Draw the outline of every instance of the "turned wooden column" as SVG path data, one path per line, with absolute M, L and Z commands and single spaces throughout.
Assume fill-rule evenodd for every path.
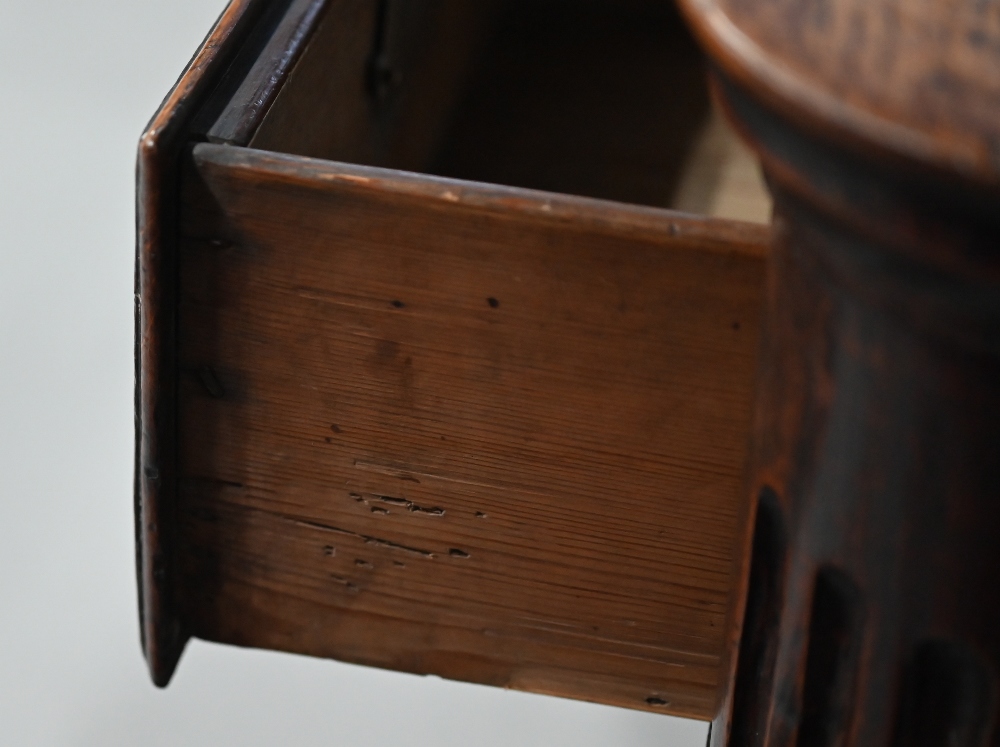
M 746 601 L 742 637 L 733 643 L 732 681 L 713 726 L 712 745 L 952 747 L 999 745 L 1000 601 L 1000 42 L 1000 4 L 993 2 L 921 2 L 902 0 L 683 0 L 684 12 L 713 62 L 713 86 L 734 124 L 759 153 L 776 204 L 758 383 L 750 488 L 757 507 L 754 534 L 745 547 Z

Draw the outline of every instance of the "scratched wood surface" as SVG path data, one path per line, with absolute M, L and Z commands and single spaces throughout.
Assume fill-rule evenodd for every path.
M 767 230 L 763 227 L 572 197 L 496 187 L 203 143 L 194 148 L 181 227 L 179 560 L 185 625 L 204 639 L 283 650 L 701 718 L 714 714 L 727 642 L 732 636 L 733 544 L 742 512 L 740 497 Z

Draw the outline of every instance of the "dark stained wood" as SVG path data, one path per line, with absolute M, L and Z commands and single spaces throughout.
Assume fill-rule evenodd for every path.
M 178 186 L 177 167 L 180 152 L 196 130 L 193 123 L 208 104 L 229 66 L 265 12 L 266 3 L 253 0 L 236 0 L 231 3 L 143 133 L 139 144 L 137 162 L 137 238 L 135 285 L 136 307 L 136 367 L 135 412 L 136 416 L 135 501 L 140 626 L 143 648 L 154 682 L 163 686 L 169 679 L 188 637 L 175 605 L 173 572 L 176 417 L 175 393 L 176 299 L 176 214 Z
M 741 523 L 739 493 L 745 454 L 766 228 L 650 209 L 205 144 L 196 146 L 183 228 L 180 370 L 181 477 L 180 505 L 184 616 L 196 636 L 703 718 L 716 708 L 735 584 L 732 548 Z
M 707 120 L 708 104 L 703 58 L 670 4 L 660 3 L 626 9 L 619 3 L 521 2 L 507 8 L 458 107 L 438 157 L 429 169 L 432 173 L 492 183 L 520 186 L 663 207 L 670 207 L 695 134 Z
M 653 2 L 481 0 L 472 4 L 464 0 L 341 0 L 330 6 L 248 144 L 258 149 L 533 188 L 766 221 L 770 201 L 758 177 L 730 171 L 746 158 L 717 116 L 709 118 L 702 58 L 671 6 Z M 277 79 L 283 72 L 257 70 L 256 78 Z M 373 78 L 375 65 L 382 65 L 377 91 Z M 229 116 L 238 118 L 242 109 L 237 106 Z
M 308 155 L 485 179 L 501 161 L 515 168 L 510 181 L 661 205 L 677 186 L 706 114 L 699 56 L 672 16 L 646 0 L 573 4 L 436 0 L 233 3 L 147 131 L 140 148 L 137 344 L 137 536 L 144 646 L 155 683 L 166 684 L 188 636 L 310 654 L 700 718 L 711 717 L 726 692 L 738 622 L 740 557 L 750 504 L 740 499 L 767 228 L 603 201 L 302 157 Z M 551 22 L 552 49 L 535 37 L 526 65 L 538 64 L 540 82 L 580 68 L 565 100 L 548 102 L 543 87 L 485 113 L 477 89 L 525 67 L 508 59 L 530 18 L 557 18 L 577 14 L 561 36 Z M 602 26 L 612 29 L 607 80 L 586 83 L 602 66 L 584 64 Z M 544 139 L 573 141 L 587 168 L 571 170 L 565 154 L 546 163 Z M 644 120 L 642 72 L 674 100 Z M 503 139 L 520 116 L 534 140 Z M 660 55 L 651 28 L 669 31 L 671 48 Z M 609 117 L 596 116 L 607 91 L 618 97 Z M 498 155 L 492 164 L 469 146 L 479 139 Z M 658 167 L 627 178 L 646 153 Z M 614 124 L 637 120 L 618 140 Z
M 238 86 L 207 134 L 208 140 L 246 145 L 271 107 L 274 98 L 282 88 L 286 78 L 297 62 L 317 25 L 318 20 L 329 4 L 324 0 L 287 0 L 283 2 L 271 2 L 267 10 L 268 17 L 254 31 L 262 38 L 258 45 L 248 42 L 243 54 L 253 53 L 250 68 L 244 75 L 241 69 L 231 73 L 239 76 Z
M 242 128 L 252 128 L 266 108 L 318 17 L 321 4 L 269 2 L 265 0 L 233 0 L 145 129 L 139 144 L 137 162 L 137 194 L 135 406 L 136 414 L 135 499 L 140 626 L 143 649 L 155 684 L 164 685 L 169 681 L 189 634 L 177 610 L 174 569 L 176 473 L 176 356 L 177 336 L 176 313 L 178 174 L 181 154 L 192 141 L 204 140 L 222 112 L 240 110 L 244 115 Z M 263 56 L 271 75 L 270 84 L 253 88 L 260 99 L 255 105 L 245 99 L 244 78 L 260 81 L 262 67 L 254 63 Z
M 680 5 L 712 59 L 735 81 L 800 127 L 849 146 L 860 147 L 935 167 L 944 176 L 956 174 L 995 189 L 1000 180 L 1000 9 L 992 2 L 947 3 L 900 0 L 842 0 L 835 2 L 728 0 L 681 0 Z
M 695 137 L 708 118 L 708 101 L 701 55 L 671 7 L 660 3 L 490 1 L 470 3 L 466 0 L 394 0 L 381 6 L 368 0 L 334 3 L 250 144 L 261 149 L 609 199 L 670 207 Z M 372 88 L 371 67 L 376 56 L 386 65 L 387 89 L 380 94 Z
M 481 96 L 479 86 L 518 69 L 499 48 L 558 53 L 559 45 L 502 43 L 512 13 L 605 13 L 606 3 L 478 6 L 400 1 L 386 4 L 330 3 L 324 27 L 261 11 L 236 58 L 200 69 L 215 53 L 211 42 L 186 78 L 209 98 L 190 127 L 183 92 L 159 116 L 181 124 L 148 133 L 140 159 L 138 524 L 145 642 L 156 680 L 165 681 L 189 630 L 200 636 L 694 716 L 715 715 L 715 745 L 997 745 L 1000 591 L 993 576 L 1000 561 L 1000 284 L 998 199 L 999 17 L 993 4 L 686 0 L 683 11 L 714 61 L 719 98 L 763 161 L 777 201 L 748 494 L 739 497 L 763 233 L 758 229 L 649 210 L 216 145 L 197 145 L 183 187 L 172 176 L 179 147 L 208 133 L 197 122 L 243 122 L 221 141 L 662 204 L 627 179 L 571 175 L 541 158 L 560 153 L 534 142 L 549 114 L 517 132 L 527 101 L 552 101 L 516 84 L 502 97 Z M 694 137 L 700 87 L 684 94 L 663 137 L 675 155 Z M 179 268 L 168 221 L 179 189 L 184 202 Z M 600 118 L 577 116 L 592 132 L 553 129 L 570 144 L 602 130 Z M 664 195 L 677 170 L 670 165 L 651 184 Z M 179 417 L 179 481 L 173 466 L 174 417 Z M 310 90 L 327 94 L 310 119 Z M 370 42 L 343 31 L 353 17 Z M 584 164 L 606 175 L 615 158 Z M 429 45 L 433 29 L 459 41 Z
M 712 744 L 736 746 L 917 745 L 1000 745 L 1000 503 L 1000 228 L 996 150 L 1000 83 L 996 41 L 1000 20 L 995 4 L 752 2 L 684 2 L 690 19 L 717 63 L 716 89 L 732 119 L 760 156 L 775 198 L 774 242 L 769 265 L 753 436 L 751 497 L 759 499 L 755 537 L 743 546 L 746 613 L 735 678 L 713 725 Z
M 426 170 L 438 150 L 456 104 L 483 48 L 499 4 L 496 0 L 469 3 L 464 0 L 344 0 L 330 5 L 311 42 L 250 142 L 251 147 L 299 155 L 413 170 Z M 376 74 L 382 76 L 381 82 L 373 81 Z

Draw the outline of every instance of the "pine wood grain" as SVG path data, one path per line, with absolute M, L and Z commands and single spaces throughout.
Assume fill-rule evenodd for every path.
M 180 548 L 185 618 L 193 634 L 213 640 L 273 648 L 703 718 L 714 714 L 732 628 L 733 542 L 741 522 L 740 486 L 746 443 L 766 228 L 593 200 L 481 185 L 204 143 L 195 147 L 182 226 L 180 333 Z

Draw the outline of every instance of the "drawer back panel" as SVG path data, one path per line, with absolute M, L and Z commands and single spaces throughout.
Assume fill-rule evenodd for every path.
M 261 149 L 658 206 L 671 206 L 690 149 L 709 113 L 702 58 L 669 3 L 592 1 L 568 3 L 557 0 L 338 0 L 329 4 L 310 42 L 249 145 Z

